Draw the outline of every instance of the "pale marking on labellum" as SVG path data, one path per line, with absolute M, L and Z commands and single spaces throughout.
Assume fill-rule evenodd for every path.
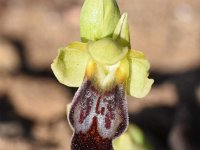
M 99 133 L 100 136 L 104 138 L 113 138 L 119 135 L 126 129 L 128 122 L 127 104 L 126 104 L 124 88 L 123 85 L 117 85 L 112 89 L 108 91 L 103 92 L 99 92 L 92 84 L 90 81 L 85 80 L 83 84 L 79 89 L 74 98 L 69 118 L 70 121 L 75 130 L 76 133 L 83 132 L 81 133 L 86 133 L 90 128 L 93 122 L 94 117 L 97 117 L 97 129 Z

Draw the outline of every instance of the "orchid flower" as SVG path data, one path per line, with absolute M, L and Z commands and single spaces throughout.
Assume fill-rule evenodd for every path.
M 148 78 L 148 72 L 150 65 L 142 52 L 136 50 L 132 50 L 130 44 L 130 38 L 128 24 L 127 13 L 120 15 L 119 9 L 115 0 L 86 0 L 81 10 L 80 27 L 82 42 L 73 42 L 66 47 L 60 48 L 57 56 L 51 66 L 54 73 L 59 82 L 70 87 L 79 87 L 72 101 L 71 107 L 68 116 L 70 124 L 74 130 L 71 145 L 71 150 L 113 150 L 112 140 L 121 135 L 126 129 L 128 125 L 128 112 L 127 107 L 126 94 L 139 98 L 146 96 L 149 92 L 153 83 L 153 79 Z

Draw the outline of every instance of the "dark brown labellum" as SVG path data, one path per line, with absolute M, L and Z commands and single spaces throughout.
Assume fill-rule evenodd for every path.
M 93 82 L 86 79 L 85 80 L 82 85 L 78 90 L 75 95 L 73 101 L 69 115 L 69 121 L 74 129 L 74 134 L 72 140 L 71 149 L 74 150 L 113 150 L 112 140 L 124 132 L 128 124 L 128 120 L 127 103 L 125 97 L 125 92 L 123 84 L 115 85 L 112 89 L 108 90 L 103 90 L 93 85 Z

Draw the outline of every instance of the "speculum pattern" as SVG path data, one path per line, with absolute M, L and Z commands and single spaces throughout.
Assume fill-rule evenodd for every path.
M 94 85 L 92 81 L 85 79 L 82 85 L 78 90 L 75 95 L 73 100 L 69 115 L 69 121 L 74 130 L 74 134 L 72 138 L 71 147 L 72 150 L 112 150 L 113 148 L 112 144 L 112 140 L 121 134 L 126 130 L 128 124 L 128 120 L 127 103 L 125 97 L 125 92 L 123 84 L 117 84 L 111 88 L 105 90 L 101 90 L 98 86 Z

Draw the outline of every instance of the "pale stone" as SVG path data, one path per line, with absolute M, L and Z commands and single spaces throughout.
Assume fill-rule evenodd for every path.
M 31 150 L 31 145 L 26 141 L 22 139 L 18 138 L 17 139 L 5 138 L 0 137 L 0 150 Z
M 21 76 L 17 77 L 13 77 L 12 82 L 10 88 L 9 95 L 10 99 L 16 110 L 20 115 L 31 119 L 40 122 L 48 122 L 53 121 L 65 115 L 66 108 L 66 104 L 70 101 L 71 101 L 71 95 L 69 95 L 69 90 L 68 92 L 57 82 L 55 82 L 49 79 L 42 78 L 38 79 L 30 77 L 24 76 Z
M 72 133 L 72 131 L 69 127 L 69 125 L 65 119 L 65 121 L 63 120 L 64 121 L 59 121 L 50 126 L 51 125 L 45 124 L 36 124 L 36 125 L 33 129 L 33 131 L 32 131 L 35 138 L 41 143 L 54 143 L 58 145 L 57 149 L 66 150 L 70 150 L 70 145 Z
M 19 56 L 17 53 L 16 49 L 11 45 L 11 43 L 6 42 L 2 40 L 0 40 L 0 72 L 15 72 L 18 68 L 19 70 L 20 65 L 20 61 Z
M 195 68 L 200 67 L 199 35 L 200 25 L 198 13 L 200 6 L 196 0 L 192 1 L 181 1 L 175 0 L 174 2 L 165 0 L 163 1 L 158 0 L 146 1 L 147 0 L 134 1 L 128 0 L 124 2 L 119 1 L 120 5 L 122 9 L 126 9 L 129 15 L 129 21 L 131 34 L 131 38 L 132 48 L 135 49 L 142 50 L 145 54 L 149 60 L 151 64 L 151 70 L 163 73 L 175 73 L 184 72 Z M 133 5 L 126 5 L 130 3 Z

